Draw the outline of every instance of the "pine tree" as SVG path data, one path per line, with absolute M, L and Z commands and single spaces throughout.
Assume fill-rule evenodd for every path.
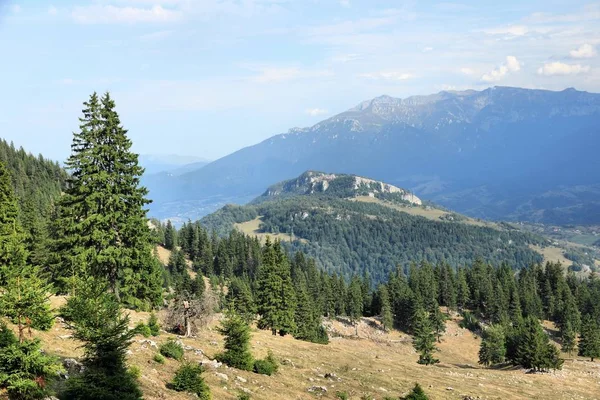
M 145 206 L 150 203 L 146 198 L 148 190 L 139 185 L 143 170 L 138 164 L 138 155 L 131 152 L 132 144 L 121 124 L 113 102 L 108 93 L 101 99 L 94 93 L 85 104 L 79 132 L 74 134 L 71 155 L 66 164 L 71 175 L 66 193 L 60 200 L 58 217 L 55 226 L 53 250 L 61 256 L 54 262 L 53 275 L 58 282 L 71 275 L 82 276 L 87 271 L 96 277 L 106 279 L 112 292 L 120 299 L 134 307 L 147 308 L 160 303 L 162 290 L 162 275 L 159 263 L 152 256 L 152 238 L 147 222 Z
M 479 363 L 487 367 L 491 365 L 503 363 L 505 361 L 506 351 L 506 341 L 503 327 L 499 325 L 491 326 L 483 332 L 484 333 L 479 352 Z
M 277 264 L 278 268 L 277 269 L 280 279 L 281 284 L 280 295 L 280 304 L 281 306 L 278 313 L 278 328 L 280 336 L 284 336 L 287 334 L 292 334 L 296 331 L 295 316 L 295 311 L 297 304 L 296 295 L 291 277 L 290 265 L 288 259 L 283 250 L 279 241 L 277 241 L 274 245 Z
M 406 396 L 402 397 L 401 400 L 429 400 L 429 398 L 424 391 L 421 386 L 417 383 L 410 393 Z
M 166 225 L 165 232 L 165 237 L 164 244 L 166 249 L 171 250 L 171 251 L 175 249 L 177 245 L 177 239 L 176 235 L 177 233 L 170 220 L 168 220 Z
M 382 324 L 384 329 L 387 331 L 393 328 L 393 319 L 392 308 L 389 293 L 386 285 L 380 285 L 378 290 L 379 294 L 379 298 L 381 306 L 381 312 L 380 310 Z
M 295 294 L 291 278 L 290 266 L 285 255 L 282 250 L 279 241 L 272 244 L 268 238 L 263 251 L 263 260 L 258 272 L 257 285 L 257 305 L 258 311 L 261 317 L 258 323 L 259 329 L 270 329 L 274 335 L 278 333 L 283 336 L 286 334 L 293 334 L 296 329 L 295 320 L 294 320 L 296 304 Z
M 446 330 L 446 320 L 447 318 L 445 314 L 441 311 L 439 307 L 435 307 L 434 311 L 430 315 L 431 323 L 435 333 L 438 342 L 441 342 L 441 336 Z
M 254 320 L 256 313 L 256 309 L 250 288 L 246 282 L 239 278 L 234 277 L 230 283 L 226 299 L 230 306 L 232 308 L 247 322 L 249 323 Z
M 10 400 L 44 399 L 53 394 L 50 388 L 49 381 L 57 377 L 60 367 L 58 360 L 44 353 L 41 348 L 39 339 L 19 341 L 12 331 L 4 324 L 0 322 L 0 393 L 6 391 Z
M 25 248 L 23 244 L 25 237 L 18 219 L 18 208 L 12 187 L 11 179 L 4 165 L 0 161 L 0 287 L 5 285 L 9 272 L 19 271 L 25 264 L 27 256 Z
M 577 346 L 577 333 L 571 326 L 570 322 L 568 322 L 561 327 L 562 351 L 568 353 L 570 357 L 575 350 Z
M 268 236 L 263 251 L 263 261 L 259 268 L 257 280 L 257 306 L 260 317 L 258 324 L 259 329 L 270 329 L 274 336 L 277 332 L 278 324 L 278 313 L 281 306 L 281 299 L 279 295 L 282 286 L 281 277 L 278 273 L 275 251 L 269 237 Z
M 358 337 L 358 322 L 363 314 L 363 294 L 360 281 L 356 276 L 352 281 L 349 287 L 347 295 L 348 295 L 347 305 L 348 311 L 348 315 L 352 323 L 356 328 L 356 334 Z
M 592 362 L 596 358 L 600 358 L 600 328 L 597 322 L 589 315 L 584 321 L 582 326 L 578 349 L 579 347 L 578 355 L 585 357 L 590 357 Z
M 31 328 L 42 330 L 47 330 L 51 328 L 54 320 L 54 316 L 50 309 L 49 300 L 52 291 L 51 287 L 45 280 L 41 278 L 42 274 L 39 268 L 25 266 L 20 269 L 11 269 L 8 273 L 5 289 L 0 294 L 0 310 L 18 326 L 18 332 L 19 342 L 23 342 L 25 335 L 25 330 L 28 329 L 31 337 Z
M 439 360 L 434 358 L 433 355 L 436 350 L 435 344 L 436 338 L 428 314 L 422 307 L 418 307 L 415 311 L 413 318 L 413 345 L 415 349 L 419 354 L 418 364 L 431 365 L 439 362 Z
M 247 323 L 236 313 L 230 310 L 227 314 L 226 318 L 223 322 L 219 332 L 225 336 L 225 351 L 217 356 L 218 360 L 231 367 L 249 371 L 253 368 L 254 361 L 249 349 L 250 329 Z
M 142 399 L 142 394 L 133 376 L 129 374 L 126 365 L 126 352 L 136 331 L 128 329 L 129 317 L 123 314 L 115 294 L 107 292 L 107 286 L 98 280 L 90 279 L 80 283 L 77 289 L 76 295 L 69 298 L 62 312 L 73 333 L 74 338 L 84 343 L 84 355 L 83 364 L 85 368 L 80 376 L 68 380 L 65 398 L 72 400 L 85 400 L 89 399 L 106 400 L 137 400 Z
M 524 325 L 517 343 L 516 356 L 515 362 L 524 368 L 536 371 L 546 371 L 550 369 L 560 369 L 562 365 L 562 361 L 558 356 L 558 349 L 549 342 L 549 338 L 543 330 L 537 319 L 533 317 L 529 317 L 524 321 Z

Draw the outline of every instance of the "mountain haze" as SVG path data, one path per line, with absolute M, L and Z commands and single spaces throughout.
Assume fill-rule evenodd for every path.
M 199 170 L 165 180 L 150 188 L 157 202 L 189 202 L 184 213 L 194 213 L 193 202 L 248 201 L 274 182 L 293 177 L 307 170 L 318 170 L 367 176 L 409 189 L 415 193 L 472 216 L 493 219 L 521 219 L 545 222 L 592 223 L 600 219 L 600 203 L 594 194 L 600 181 L 600 161 L 596 153 L 600 146 L 600 95 L 569 89 L 558 92 L 505 87 L 494 87 L 482 91 L 444 92 L 428 96 L 415 96 L 404 99 L 382 96 L 366 102 L 308 128 L 294 129 L 210 163 Z

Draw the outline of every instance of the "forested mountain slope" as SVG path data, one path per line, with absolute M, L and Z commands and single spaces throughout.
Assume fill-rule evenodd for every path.
M 67 175 L 65 171 L 57 162 L 46 159 L 41 155 L 35 156 L 27 152 L 22 148 L 17 149 L 12 143 L 8 143 L 4 140 L 0 140 L 0 160 L 6 167 L 11 177 L 13 188 L 19 207 L 19 219 L 27 235 L 27 247 L 30 252 L 30 257 L 33 262 L 41 256 L 48 233 L 47 226 L 54 211 L 54 205 L 66 183 Z
M 375 282 L 382 281 L 399 265 L 406 267 L 412 262 L 424 260 L 434 263 L 446 262 L 455 267 L 472 263 L 477 257 L 496 264 L 504 260 L 517 269 L 542 260 L 541 255 L 530 249 L 529 245 L 544 245 L 545 239 L 501 225 L 485 223 L 426 205 L 418 198 L 406 191 L 387 184 L 354 176 L 307 172 L 296 179 L 273 185 L 262 195 L 246 206 L 227 206 L 201 220 L 202 224 L 224 235 L 234 227 L 246 233 L 261 236 L 268 234 L 281 239 L 289 249 L 302 251 L 316 259 L 326 271 L 340 273 L 347 277 L 369 273 Z
M 600 214 L 597 186 L 600 182 L 600 160 L 595 153 L 600 146 L 600 95 L 569 89 L 560 92 L 504 87 L 494 87 L 482 91 L 444 92 L 428 96 L 416 96 L 403 99 L 383 96 L 370 100 L 308 128 L 294 129 L 233 153 L 185 175 L 147 183 L 156 202 L 153 207 L 158 217 L 173 217 L 160 204 L 178 204 L 177 213 L 195 218 L 223 200 L 240 204 L 257 195 L 270 184 L 297 176 L 308 169 L 362 175 L 410 189 L 416 194 L 471 216 L 490 219 L 589 224 L 599 222 Z

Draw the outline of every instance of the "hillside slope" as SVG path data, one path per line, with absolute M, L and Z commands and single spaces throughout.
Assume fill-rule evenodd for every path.
M 597 128 L 600 121 L 600 95 L 568 89 L 560 92 L 503 87 L 495 87 L 480 91 L 449 92 L 398 99 L 383 95 L 308 128 L 294 129 L 215 161 L 196 171 L 150 186 L 159 214 L 163 201 L 187 205 L 178 210 L 193 217 L 210 209 L 210 204 L 226 201 L 241 203 L 257 195 L 269 184 L 296 176 L 309 169 L 368 176 L 397 186 L 409 188 L 418 196 L 425 196 L 441 204 L 472 216 L 493 219 L 523 219 L 541 222 L 597 223 L 600 218 L 600 202 L 594 194 L 600 179 L 600 160 L 595 153 L 600 146 Z M 196 203 L 204 205 L 204 210 L 195 210 Z
M 315 386 L 327 388 L 327 393 L 321 398 L 334 399 L 336 391 L 345 391 L 352 400 L 367 398 L 381 399 L 385 396 L 397 397 L 407 393 L 418 381 L 432 399 L 438 400 L 487 399 L 543 400 L 550 399 L 593 399 L 597 397 L 597 382 L 600 377 L 600 364 L 562 354 L 566 359 L 563 370 L 544 374 L 526 374 L 524 370 L 516 368 L 488 369 L 478 366 L 479 337 L 458 326 L 458 318 L 447 322 L 447 330 L 438 346 L 441 363 L 434 366 L 423 366 L 416 363 L 418 357 L 411 344 L 411 337 L 400 332 L 384 333 L 375 319 L 365 317 L 359 324 L 359 337 L 354 337 L 355 328 L 347 325 L 342 321 L 326 321 L 329 332 L 334 337 L 329 345 L 325 346 L 272 335 L 269 331 L 252 329 L 251 352 L 258 357 L 264 357 L 270 349 L 282 364 L 277 375 L 270 377 L 216 365 L 209 361 L 222 350 L 223 338 L 217 331 L 220 316 L 216 314 L 213 321 L 195 337 L 181 339 L 186 348 L 185 359 L 191 362 L 205 362 L 208 366 L 203 376 L 212 390 L 213 399 L 235 400 L 243 390 L 250 393 L 252 399 L 289 399 L 308 400 L 316 398 L 308 389 Z M 163 366 L 153 361 L 159 345 L 176 336 L 162 332 L 158 338 L 145 339 L 141 336 L 135 337 L 127 362 L 140 368 L 141 374 L 139 380 L 146 400 L 168 399 L 185 400 L 196 398 L 190 394 L 175 392 L 166 388 L 180 364 L 169 358 Z M 68 359 L 81 357 L 81 350 L 61 321 L 51 331 L 34 333 L 42 339 L 46 352 Z M 139 321 L 147 321 L 149 314 L 131 311 L 131 328 Z M 64 300 L 55 297 L 52 302 L 57 306 Z M 334 374 L 330 379 L 325 374 Z
M 421 200 L 407 191 L 384 183 L 350 175 L 307 172 L 300 177 L 271 186 L 265 193 L 246 206 L 227 206 L 201 220 L 203 225 L 224 235 L 234 227 L 245 233 L 264 237 L 270 235 L 280 239 L 291 250 L 300 250 L 316 259 L 325 270 L 347 276 L 368 272 L 375 282 L 384 281 L 397 264 L 406 267 L 413 261 L 447 262 L 454 266 L 469 264 L 479 257 L 496 264 L 505 260 L 516 269 L 542 260 L 542 256 L 530 248 L 531 245 L 544 246 L 548 241 L 537 236 L 517 230 L 509 225 L 486 223 L 428 205 L 423 205 Z

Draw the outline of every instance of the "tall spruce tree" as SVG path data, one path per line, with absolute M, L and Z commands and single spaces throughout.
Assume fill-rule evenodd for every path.
M 505 361 L 506 351 L 506 340 L 503 327 L 499 325 L 493 325 L 486 329 L 484 332 L 479 352 L 479 363 L 487 367 L 491 365 L 503 363 Z
M 176 248 L 177 244 L 177 233 L 170 220 L 168 220 L 166 226 L 164 235 L 165 239 L 164 242 L 165 248 L 169 250 L 173 250 Z
M 433 327 L 432 327 L 428 313 L 421 307 L 416 307 L 413 319 L 413 345 L 415 349 L 419 354 L 418 364 L 431 365 L 439 362 L 439 360 L 434 358 L 433 354 L 436 350 L 435 343 L 436 339 Z
M 147 222 L 145 206 L 151 202 L 145 198 L 149 191 L 139 184 L 144 170 L 138 165 L 138 156 L 131 151 L 132 142 L 127 136 L 127 131 L 122 127 L 113 101 L 107 92 L 100 100 L 95 92 L 85 104 L 79 132 L 74 134 L 71 154 L 66 165 L 71 174 L 65 195 L 61 198 L 59 214 L 55 226 L 53 250 L 62 256 L 54 262 L 53 275 L 56 280 L 74 275 L 79 276 L 89 273 L 93 276 L 108 280 L 110 288 L 117 298 L 134 307 L 147 308 L 160 303 L 162 288 L 162 275 L 159 263 L 154 258 L 152 252 L 152 239 Z
M 386 285 L 380 285 L 378 291 L 379 295 L 381 320 L 384 330 L 387 331 L 391 330 L 393 327 L 393 320 L 392 307 L 389 292 Z
M 579 348 L 578 355 L 585 357 L 589 357 L 593 362 L 595 358 L 600 358 L 600 327 L 597 321 L 591 316 L 587 316 L 584 321 L 581 331 L 579 343 Z
M 27 256 L 25 248 L 23 244 L 25 237 L 18 219 L 18 208 L 12 187 L 11 178 L 3 163 L 0 162 L 0 287 L 5 285 L 9 272 L 20 270 L 24 266 Z

